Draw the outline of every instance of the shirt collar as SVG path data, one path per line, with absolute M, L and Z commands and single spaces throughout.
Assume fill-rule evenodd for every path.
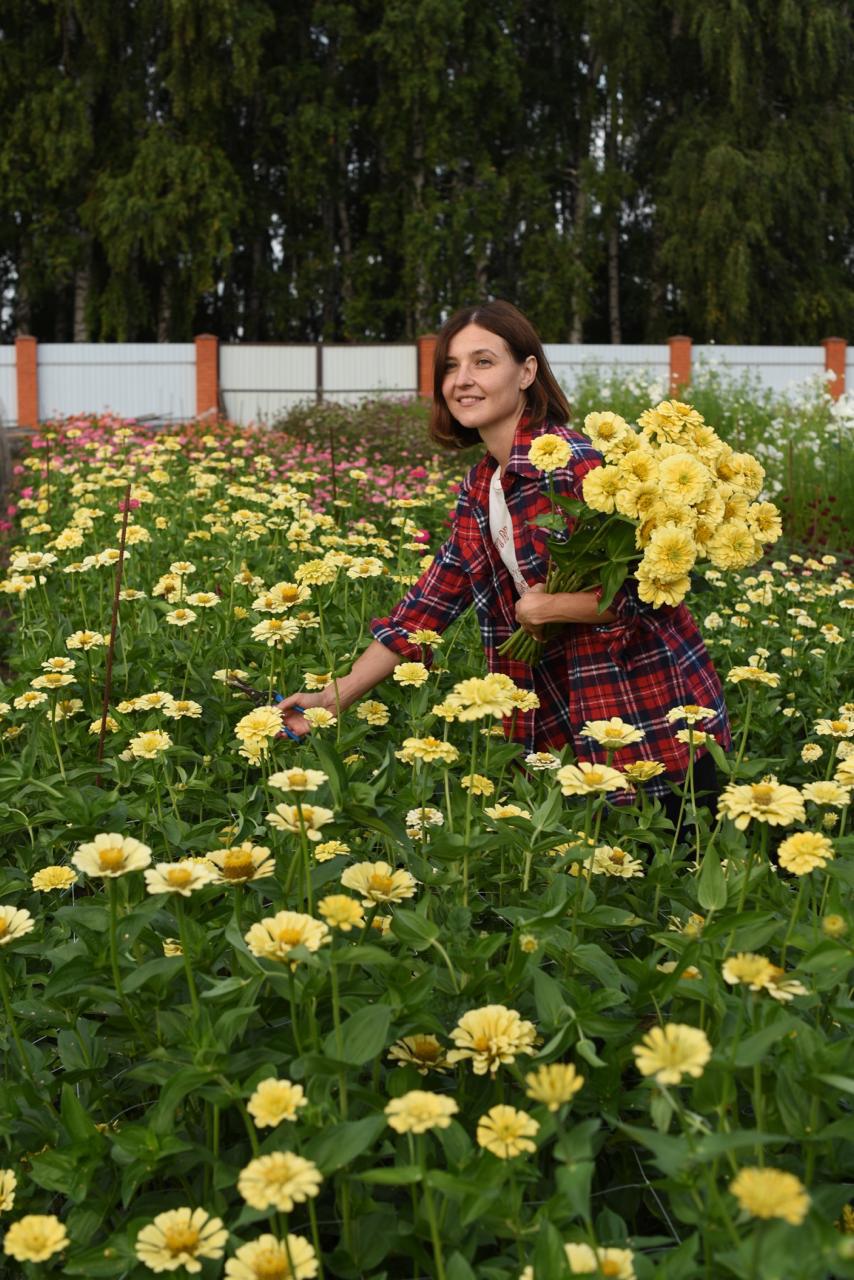
M 538 432 L 531 428 L 530 416 L 524 412 L 517 426 L 510 452 L 508 464 L 504 471 L 514 472 L 527 478 L 540 478 L 542 473 L 539 469 L 532 465 L 528 458 L 528 453 L 532 442 Z

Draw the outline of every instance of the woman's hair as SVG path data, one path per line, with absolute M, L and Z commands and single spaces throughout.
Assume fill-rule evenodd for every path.
M 476 324 L 502 338 L 507 345 L 514 360 L 520 364 L 532 354 L 537 360 L 536 377 L 525 393 L 531 426 L 538 427 L 547 419 L 566 424 L 570 415 L 570 406 L 546 359 L 539 336 L 530 321 L 512 303 L 497 300 L 461 309 L 448 319 L 438 333 L 434 357 L 433 401 L 429 428 L 431 437 L 436 443 L 449 448 L 466 448 L 481 441 L 478 431 L 463 426 L 452 416 L 442 392 L 449 346 L 453 338 L 468 325 Z

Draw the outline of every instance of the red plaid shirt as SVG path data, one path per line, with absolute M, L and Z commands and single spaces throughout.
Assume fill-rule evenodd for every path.
M 570 743 L 579 760 L 605 763 L 607 750 L 579 733 L 585 722 L 618 716 L 646 733 L 643 741 L 615 752 L 615 768 L 643 758 L 662 762 L 669 773 L 685 774 L 689 750 L 675 735 L 684 723 L 669 724 L 665 716 L 675 706 L 692 703 L 712 708 L 714 715 L 700 727 L 726 747 L 732 744 L 722 687 L 695 623 L 686 606 L 655 608 L 638 600 L 635 580 L 631 576 L 610 605 L 618 620 L 601 624 L 567 624 L 548 644 L 537 668 L 501 656 L 496 649 L 516 630 L 515 605 L 518 598 L 509 573 L 491 539 L 489 524 L 489 485 L 498 463 L 488 451 L 462 482 L 451 534 L 426 570 L 388 617 L 371 621 L 373 636 L 407 660 L 423 661 L 424 649 L 408 640 L 409 633 L 422 628 L 442 632 L 474 602 L 489 671 L 506 673 L 517 685 L 536 692 L 541 706 L 505 722 L 506 731 L 530 750 L 558 750 Z M 562 425 L 548 423 L 534 430 L 522 419 L 501 482 L 513 525 L 515 552 L 523 576 L 532 585 L 547 578 L 549 533 L 529 522 L 550 509 L 548 477 L 527 460 L 531 441 L 539 435 L 553 433 L 572 444 L 568 465 L 552 473 L 555 493 L 579 499 L 584 475 L 604 460 L 585 437 Z M 647 789 L 667 794 L 667 786 L 655 779 Z M 567 520 L 567 537 L 574 522 Z

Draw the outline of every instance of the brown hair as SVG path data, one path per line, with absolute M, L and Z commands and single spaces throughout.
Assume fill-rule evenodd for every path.
M 507 345 L 514 360 L 520 364 L 531 354 L 537 359 L 537 371 L 535 379 L 525 392 L 530 422 L 533 427 L 539 427 L 547 418 L 558 423 L 569 422 L 570 406 L 546 359 L 539 336 L 530 321 L 512 303 L 496 300 L 459 310 L 447 320 L 438 333 L 434 357 L 433 399 L 429 430 L 431 438 L 440 445 L 451 449 L 467 448 L 481 441 L 478 431 L 462 426 L 452 415 L 441 392 L 450 341 L 469 324 L 477 324 L 502 338 Z

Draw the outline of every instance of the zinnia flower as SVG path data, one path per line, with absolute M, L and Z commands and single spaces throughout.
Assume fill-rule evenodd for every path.
M 310 1280 L 318 1274 L 319 1265 L 312 1245 L 303 1237 L 288 1233 L 284 1242 L 269 1233 L 239 1247 L 232 1258 L 225 1263 L 225 1280 Z
M 10 906 L 0 906 L 0 945 L 7 945 L 31 932 L 35 926 L 35 922 L 27 909 Z
M 457 1047 L 446 1056 L 450 1065 L 470 1059 L 476 1075 L 495 1074 L 502 1063 L 513 1063 L 518 1054 L 531 1054 L 536 1037 L 536 1029 L 533 1023 L 522 1019 L 518 1012 L 501 1005 L 489 1005 L 468 1012 L 461 1017 L 450 1036 Z
M 827 862 L 834 858 L 834 851 L 832 843 L 828 837 L 820 833 L 802 832 L 791 835 L 782 841 L 778 849 L 778 862 L 782 868 L 798 876 L 808 874 L 816 868 L 824 868 Z
M 259 1082 L 246 1105 L 248 1111 L 259 1128 L 276 1126 L 284 1120 L 297 1121 L 299 1109 L 307 1105 L 307 1100 L 302 1086 L 291 1082 L 270 1077 Z
M 99 833 L 92 841 L 80 845 L 72 858 L 72 864 L 87 875 L 111 878 L 147 867 L 151 861 L 151 849 L 134 838 L 123 836 L 117 833 Z
M 355 927 L 361 927 L 364 923 L 364 910 L 362 905 L 345 894 L 327 895 L 318 902 L 318 911 L 329 926 L 337 928 L 344 932 L 349 932 Z
M 54 1215 L 29 1214 L 24 1216 L 11 1224 L 6 1232 L 3 1244 L 4 1253 L 23 1263 L 29 1262 L 36 1263 L 42 1262 L 66 1248 L 70 1243 L 64 1224 Z
M 188 858 L 172 863 L 160 863 L 145 870 L 144 875 L 148 893 L 152 895 L 168 893 L 175 893 L 188 898 L 194 892 L 215 880 L 214 872 L 203 862 Z
M 555 1063 L 541 1066 L 534 1072 L 527 1074 L 525 1078 L 527 1096 L 533 1100 L 545 1104 L 550 1112 L 557 1112 L 562 1105 L 571 1101 L 575 1094 L 583 1087 L 584 1077 L 578 1074 L 573 1064 Z
M 76 882 L 77 876 L 70 868 L 59 866 L 50 866 L 35 873 L 31 879 L 32 888 L 40 892 L 46 892 L 56 889 L 66 889 Z
M 458 682 L 445 700 L 447 705 L 456 708 L 456 718 L 463 722 L 491 716 L 497 718 L 510 716 L 515 708 L 519 691 L 509 678 L 502 678 L 498 672 L 482 678 L 475 677 Z
M 15 1192 L 17 1185 L 17 1178 L 15 1172 L 11 1169 L 4 1169 L 0 1168 L 0 1213 L 8 1211 L 14 1207 L 15 1196 Z
M 428 669 L 421 662 L 405 662 L 397 665 L 392 673 L 392 677 L 400 686 L 418 687 L 425 683 L 429 675 Z
M 589 737 L 601 745 L 610 748 L 618 748 L 641 741 L 645 736 L 645 731 L 635 727 L 625 722 L 619 717 L 612 717 L 608 720 L 590 721 L 585 723 L 580 731 L 581 736 Z
M 725 981 L 731 985 L 741 984 L 749 987 L 751 991 L 759 991 L 767 986 L 773 975 L 774 966 L 766 957 L 755 953 L 740 953 L 726 959 L 722 967 L 722 975 Z
M 671 1023 L 661 1027 L 653 1027 L 633 1049 L 638 1068 L 643 1076 L 652 1076 L 660 1085 L 680 1084 L 683 1076 L 699 1077 L 711 1056 L 711 1046 L 704 1032 L 696 1028 L 682 1024 Z
M 736 1199 L 741 1209 L 752 1216 L 763 1219 L 778 1218 L 796 1226 L 803 1222 L 809 1210 L 810 1199 L 803 1184 L 795 1175 L 774 1169 L 749 1167 L 741 1169 L 729 1185 L 729 1191 Z
M 271 1207 L 285 1213 L 290 1213 L 296 1203 L 302 1203 L 318 1194 L 322 1178 L 318 1169 L 312 1162 L 290 1152 L 276 1152 L 253 1159 L 241 1172 L 237 1184 L 239 1193 L 253 1209 L 265 1210 Z
M 837 781 L 832 779 L 810 783 L 802 788 L 802 796 L 816 804 L 832 806 L 841 808 L 847 806 L 850 802 L 850 788 L 842 785 Z
M 445 1071 L 447 1067 L 447 1058 L 446 1051 L 437 1038 L 431 1034 L 418 1034 L 402 1037 L 389 1048 L 388 1057 L 400 1066 L 413 1065 L 421 1076 L 426 1076 L 429 1070 Z
M 429 762 L 439 761 L 447 765 L 453 764 L 459 757 L 459 750 L 452 744 L 430 736 L 424 738 L 410 737 L 404 740 L 402 748 L 394 754 L 406 764 L 411 764 L 416 761 Z
M 717 815 L 730 818 L 739 830 L 745 830 L 752 819 L 772 825 L 787 826 L 795 821 L 804 819 L 805 813 L 802 797 L 796 788 L 778 783 L 772 775 L 758 783 L 739 785 L 731 782 L 720 795 Z
M 635 1280 L 636 1275 L 633 1264 L 633 1254 L 632 1250 L 612 1247 L 591 1246 L 585 1243 L 566 1243 L 564 1249 L 571 1274 L 578 1275 L 591 1274 L 612 1277 L 616 1280 Z
M 201 1272 L 203 1259 L 218 1259 L 222 1257 L 228 1237 L 228 1231 L 219 1218 L 210 1216 L 204 1209 L 181 1207 L 158 1214 L 150 1224 L 142 1228 L 136 1239 L 135 1252 L 138 1259 L 151 1270 L 157 1273 L 175 1271 L 182 1267 L 191 1273 Z
M 673 583 L 684 578 L 692 568 L 697 558 L 697 549 L 692 530 L 668 523 L 653 530 L 644 552 L 643 563 L 645 576 L 657 579 L 665 583 Z
M 387 707 L 377 700 L 368 700 L 359 704 L 355 709 L 355 713 L 358 718 L 366 721 L 369 725 L 378 727 L 387 724 L 390 718 L 390 713 Z
M 575 765 L 563 766 L 554 774 L 564 795 L 582 795 L 619 790 L 629 789 L 625 775 L 610 767 L 582 761 Z
M 160 730 L 149 730 L 141 733 L 130 740 L 128 748 L 132 756 L 137 758 L 154 759 L 172 746 L 172 740 L 169 734 Z
M 249 950 L 255 956 L 277 962 L 287 961 L 291 951 L 301 945 L 311 952 L 315 952 L 330 941 L 328 925 L 305 914 L 284 910 L 271 917 L 266 917 L 253 925 L 244 937 Z
M 774 688 L 779 686 L 780 678 L 779 674 L 766 671 L 765 669 L 754 665 L 732 667 L 726 678 L 729 683 L 737 684 L 745 681 L 764 684 Z
M 314 791 L 328 780 L 328 775 L 321 770 L 305 769 L 294 767 L 270 775 L 267 780 L 269 785 L 280 790 L 304 792 Z
M 514 1158 L 522 1154 L 536 1151 L 536 1144 L 531 1140 L 540 1128 L 539 1123 L 526 1113 L 507 1105 L 499 1105 L 493 1107 L 479 1119 L 476 1132 L 477 1141 L 480 1146 L 500 1159 Z
M 212 866 L 217 882 L 236 885 L 272 875 L 275 871 L 275 861 L 268 847 L 253 845 L 251 841 L 247 840 L 238 845 L 229 847 L 206 855 L 207 862 Z
M 452 1118 L 460 1110 L 454 1098 L 424 1090 L 412 1090 L 399 1097 L 392 1099 L 385 1108 L 389 1126 L 399 1133 L 424 1133 L 434 1129 L 445 1129 L 449 1127 Z
M 392 869 L 391 865 L 384 861 L 370 862 L 365 861 L 353 864 L 345 869 L 341 876 L 341 886 L 352 889 L 361 894 L 364 905 L 369 906 L 389 902 L 399 902 L 414 896 L 418 882 L 406 869 Z
M 275 806 L 274 812 L 266 814 L 266 820 L 275 828 L 297 835 L 303 830 L 309 840 L 315 842 L 320 840 L 320 828 L 334 819 L 334 811 L 319 806 L 300 803 L 292 805 L 282 803 Z
M 549 473 L 566 466 L 572 454 L 572 448 L 569 442 L 557 435 L 548 433 L 540 436 L 533 441 L 528 452 L 528 462 L 539 470 Z

